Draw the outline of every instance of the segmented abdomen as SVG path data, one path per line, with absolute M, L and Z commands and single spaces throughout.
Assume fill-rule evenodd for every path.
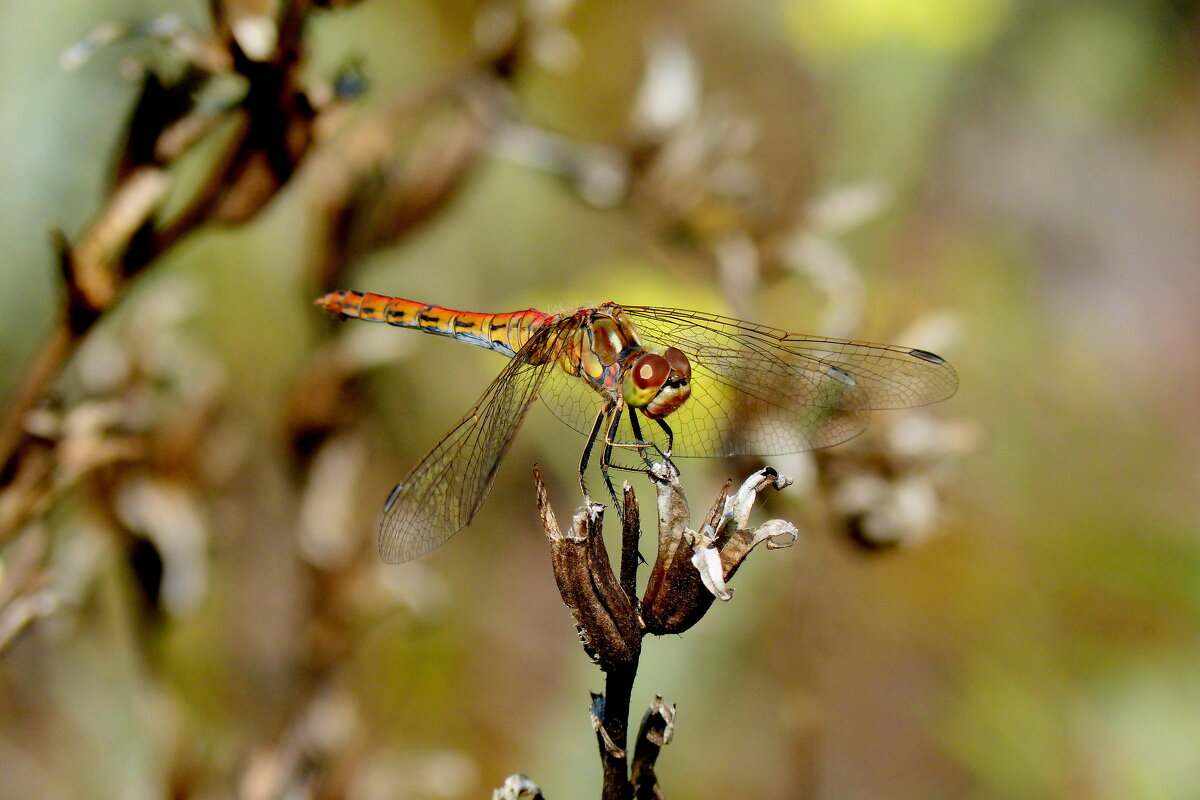
M 395 326 L 418 329 L 428 333 L 446 336 L 493 350 L 512 358 L 551 315 L 535 309 L 495 314 L 459 311 L 399 298 L 351 290 L 340 290 L 326 295 L 315 301 L 317 305 L 340 316 L 387 323 Z

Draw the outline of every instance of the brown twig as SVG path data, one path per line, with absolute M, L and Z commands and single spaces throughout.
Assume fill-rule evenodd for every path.
M 61 605 L 56 591 L 49 587 L 49 577 L 39 568 L 48 548 L 47 533 L 43 527 L 37 526 L 32 529 L 30 534 L 12 548 L 5 563 L 5 570 L 0 576 L 0 652 L 1 654 L 29 623 L 36 619 L 53 613 Z
M 142 91 L 182 95 L 186 106 L 180 114 L 168 116 L 133 113 L 117 181 L 90 226 L 73 244 L 57 231 L 53 237 L 63 275 L 63 304 L 52 332 L 19 381 L 17 389 L 0 420 L 0 469 L 5 495 L 21 475 L 26 490 L 34 484 L 44 496 L 51 488 L 47 480 L 30 480 L 48 447 L 25 429 L 27 415 L 41 403 L 95 323 L 117 304 L 133 280 L 182 238 L 210 222 L 240 222 L 249 219 L 279 193 L 308 150 L 316 112 L 299 86 L 304 21 L 312 6 L 308 0 L 293 0 L 280 14 L 276 48 L 263 60 L 248 59 L 232 35 L 219 36 L 213 48 L 225 47 L 227 57 L 210 59 L 189 73 L 187 87 L 167 87 L 155 80 L 146 82 Z M 180 129 L 212 131 L 211 111 L 191 106 L 190 95 L 196 72 L 212 75 L 217 68 L 241 72 L 249 87 L 241 101 L 230 105 L 224 112 L 241 122 L 223 154 L 208 165 L 210 170 L 182 210 L 170 221 L 156 219 L 164 200 L 177 179 L 167 168 L 187 147 L 175 143 L 169 147 L 143 146 L 177 136 Z M 223 4 L 213 4 L 217 30 L 228 33 Z M 38 507 L 37 500 L 24 499 L 21 506 Z
M 664 796 L 658 782 L 654 767 L 658 756 L 663 746 L 670 743 L 673 733 L 675 714 L 675 706 L 665 702 L 661 696 L 657 696 L 645 714 L 639 727 L 631 770 L 631 780 L 636 800 L 661 800 Z
M 637 570 L 642 560 L 639 550 L 640 528 L 639 516 L 640 512 L 635 492 L 630 482 L 626 480 L 623 485 L 622 512 L 622 529 L 623 530 L 620 585 L 632 602 L 637 602 Z

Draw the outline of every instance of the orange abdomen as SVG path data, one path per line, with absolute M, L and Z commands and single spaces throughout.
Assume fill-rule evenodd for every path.
M 446 336 L 493 350 L 512 357 L 551 316 L 535 309 L 495 314 L 459 311 L 399 298 L 351 290 L 338 290 L 320 298 L 314 302 L 329 312 L 345 317 L 382 322 L 395 326 L 418 329 L 433 334 Z

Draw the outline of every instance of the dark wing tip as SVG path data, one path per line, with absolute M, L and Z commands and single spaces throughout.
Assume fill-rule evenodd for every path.
M 383 513 L 386 514 L 392 507 L 403 488 L 403 484 L 397 484 L 390 492 L 383 506 Z
M 929 351 L 913 348 L 915 349 L 909 349 L 908 354 L 914 357 L 936 365 L 943 365 L 947 364 L 946 360 L 936 354 Z
M 932 365 L 936 368 L 937 378 L 926 387 L 929 391 L 918 405 L 924 405 L 942 401 L 954 396 L 957 392 L 959 384 L 958 374 L 952 365 L 940 356 L 929 351 L 918 349 L 909 349 L 909 355 Z

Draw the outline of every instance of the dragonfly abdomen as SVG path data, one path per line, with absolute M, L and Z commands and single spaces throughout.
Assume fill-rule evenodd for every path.
M 354 290 L 342 290 L 320 297 L 315 303 L 328 311 L 346 318 L 355 318 L 386 323 L 394 326 L 418 329 L 428 333 L 450 337 L 468 343 L 487 348 L 511 357 L 522 347 L 551 315 L 534 309 L 495 314 L 458 311 L 435 305 Z

